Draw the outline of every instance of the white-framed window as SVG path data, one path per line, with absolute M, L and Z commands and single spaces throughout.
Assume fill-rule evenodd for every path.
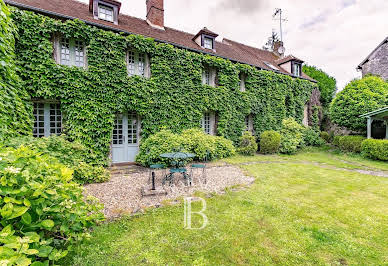
M 202 77 L 202 83 L 205 85 L 207 85 L 215 87 L 216 83 L 215 81 L 217 73 L 216 69 L 208 67 L 204 67 Z
M 99 19 L 105 20 L 111 22 L 115 21 L 114 20 L 114 11 L 113 7 L 108 6 L 103 4 L 98 4 L 98 15 Z
M 204 38 L 203 42 L 205 50 L 206 49 L 213 49 L 213 39 L 208 37 L 202 37 Z
M 55 45 L 57 45 L 57 53 L 56 57 L 59 64 L 69 66 L 85 67 L 86 65 L 86 59 L 85 46 L 83 41 L 73 39 L 63 38 L 59 38 Z
M 292 66 L 293 70 L 292 68 L 292 74 L 299 77 L 301 76 L 301 64 L 293 63 Z
M 212 112 L 205 112 L 201 120 L 201 126 L 205 133 L 210 135 L 214 135 L 215 125 L 215 114 Z
M 133 50 L 129 50 L 127 53 L 127 67 L 128 75 L 131 76 L 136 75 L 145 77 L 149 77 L 150 76 L 150 72 L 149 59 L 147 55 L 147 54 L 139 52 Z
M 38 102 L 34 102 L 34 111 L 33 109 L 34 118 L 33 137 L 47 137 L 51 135 L 60 135 L 62 132 L 62 115 L 61 110 L 60 103 L 52 103 Z
M 246 76 L 245 74 L 241 73 L 239 75 L 239 88 L 241 92 L 245 92 L 246 90 L 245 84 Z

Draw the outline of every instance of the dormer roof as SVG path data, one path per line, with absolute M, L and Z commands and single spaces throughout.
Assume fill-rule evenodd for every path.
M 295 61 L 299 63 L 303 63 L 304 61 L 292 55 L 289 55 L 281 59 L 276 60 L 277 64 L 280 65 L 284 64 L 290 61 Z
M 218 34 L 212 31 L 211 31 L 205 27 L 199 31 L 193 38 L 193 40 L 194 40 L 199 36 L 203 34 L 210 36 L 215 38 L 219 36 Z

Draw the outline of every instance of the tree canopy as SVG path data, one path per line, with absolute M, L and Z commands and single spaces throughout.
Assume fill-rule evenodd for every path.
M 317 81 L 318 81 L 318 86 L 321 93 L 321 98 L 320 100 L 323 107 L 328 107 L 331 102 L 332 101 L 336 91 L 336 78 L 332 77 L 326 73 L 322 70 L 314 66 L 310 66 L 306 65 L 304 66 L 303 67 L 303 72 L 309 76 Z
M 377 109 L 384 107 L 388 105 L 388 83 L 383 80 L 382 78 L 374 76 L 368 76 L 361 79 L 351 81 L 345 88 L 345 89 L 338 93 L 334 99 L 330 107 L 330 114 L 332 122 L 333 122 L 339 125 L 355 131 L 366 131 L 366 123 L 365 118 L 360 118 L 359 116 Z

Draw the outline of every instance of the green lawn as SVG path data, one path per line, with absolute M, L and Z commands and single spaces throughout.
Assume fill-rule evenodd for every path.
M 379 265 L 388 265 L 388 178 L 371 176 L 352 172 L 321 167 L 321 164 L 350 169 L 364 169 L 387 170 L 387 164 L 365 160 L 360 157 L 330 153 L 318 148 L 290 156 L 273 156 L 237 157 L 227 160 L 231 163 L 262 162 L 239 165 L 248 173 L 256 178 L 256 182 L 249 188 L 206 199 L 207 207 L 205 212 L 210 222 L 204 230 L 187 230 L 183 228 L 183 205 L 165 207 L 148 211 L 144 214 L 100 226 L 94 231 L 91 239 L 80 246 L 71 261 L 66 261 L 75 265 L 137 265 L 141 264 L 162 265 L 234 265 L 239 264 L 254 265 L 273 264 L 284 265 L 317 264 L 344 265 L 348 264 Z M 192 209 L 198 210 L 202 207 L 197 202 Z M 201 220 L 198 215 L 197 223 Z

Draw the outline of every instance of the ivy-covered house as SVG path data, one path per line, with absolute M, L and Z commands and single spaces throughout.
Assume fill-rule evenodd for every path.
M 307 104 L 316 85 L 314 81 L 302 72 L 303 61 L 292 56 L 285 57 L 281 42 L 276 44 L 275 52 L 266 51 L 227 39 L 218 40 L 218 34 L 204 27 L 195 35 L 164 26 L 164 0 L 146 0 L 147 16 L 144 20 L 120 14 L 121 3 L 115 0 L 90 0 L 89 5 L 73 0 L 5 0 L 12 8 L 13 20 L 18 30 L 15 49 L 19 75 L 30 96 L 35 121 L 31 130 L 36 138 L 65 132 L 70 138 L 79 140 L 93 149 L 100 161 L 110 157 L 114 163 L 133 162 L 138 151 L 141 138 L 145 138 L 165 127 L 177 132 L 187 128 L 202 127 L 206 133 L 223 136 L 236 142 L 244 130 L 250 130 L 257 136 L 266 129 L 280 129 L 282 119 L 293 116 L 300 122 L 308 123 Z

